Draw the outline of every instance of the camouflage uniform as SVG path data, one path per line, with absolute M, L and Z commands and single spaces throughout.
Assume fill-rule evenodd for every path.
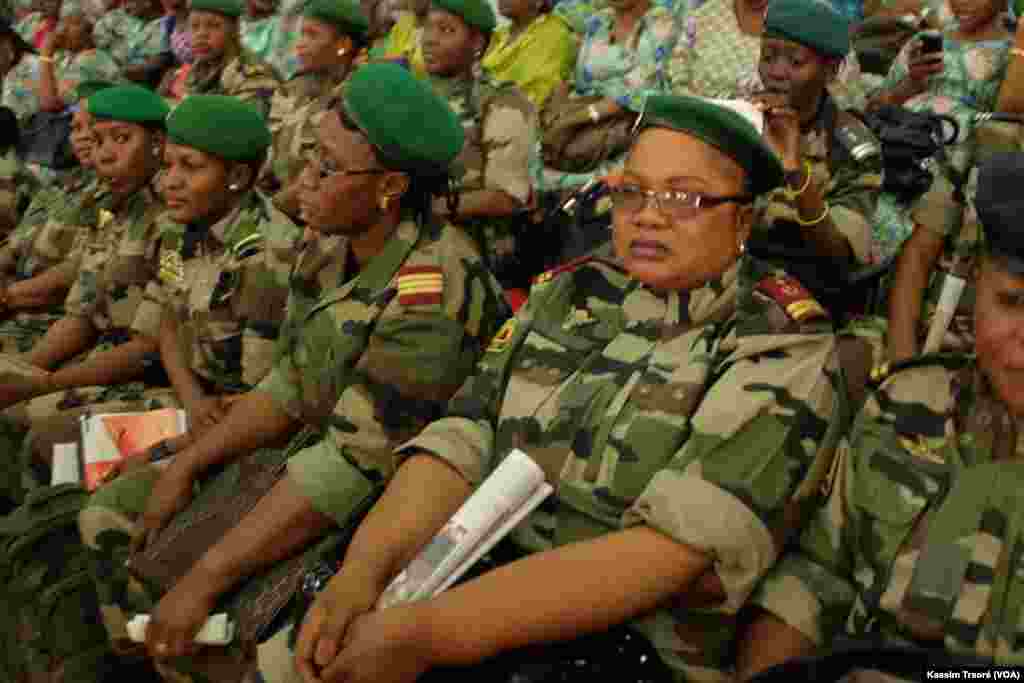
M 21 209 L 26 206 L 37 187 L 35 180 L 18 158 L 14 149 L 10 149 L 0 157 L 0 238 L 5 238 L 19 222 Z
M 837 458 L 837 473 L 827 505 L 816 514 L 794 551 L 783 558 L 753 600 L 822 646 L 841 631 L 901 644 L 909 643 L 988 657 L 1001 664 L 1024 665 L 1021 635 L 1024 600 L 1024 511 L 1020 462 L 1024 452 L 1024 441 L 1018 438 L 1019 424 L 997 398 L 969 356 L 952 354 L 920 357 L 895 369 L 869 402 Z
M 253 192 L 238 209 L 210 228 L 208 237 L 161 219 L 158 279 L 149 281 L 130 325 L 131 332 L 158 338 L 162 314 L 171 311 L 179 322 L 179 339 L 190 367 L 207 394 L 216 395 L 245 392 L 258 383 L 269 370 L 279 329 L 284 317 L 289 274 L 300 234 L 298 227 L 260 195 Z M 54 415 L 34 416 L 29 439 L 38 460 L 57 443 L 76 440 L 79 433 L 79 417 L 84 413 L 111 413 L 181 406 L 172 389 L 150 388 L 116 396 L 108 389 L 101 390 L 101 396 L 79 407 L 61 406 Z
M 794 279 L 748 258 L 702 288 L 687 292 L 656 293 L 630 278 L 615 259 L 599 257 L 535 286 L 525 307 L 495 336 L 476 372 L 451 401 L 446 418 L 432 424 L 399 452 L 427 451 L 447 461 L 470 482 L 479 482 L 511 448 L 523 448 L 542 468 L 557 492 L 511 534 L 516 547 L 534 553 L 645 523 L 710 556 L 728 597 L 718 606 L 705 609 L 686 607 L 684 598 L 630 624 L 647 636 L 679 680 L 726 681 L 737 613 L 758 580 L 773 563 L 809 503 L 813 504 L 839 434 L 834 382 L 838 377 L 834 338 L 823 310 Z
M 299 174 L 316 147 L 316 133 L 321 114 L 325 111 L 332 100 L 340 96 L 344 79 L 332 74 L 320 73 L 304 73 L 291 79 L 275 92 L 271 103 L 268 124 L 274 139 L 264 172 L 264 179 L 277 188 L 285 187 Z
M 811 163 L 812 175 L 816 186 L 825 188 L 824 197 L 830 208 L 830 216 L 837 229 L 847 238 L 857 262 L 862 264 L 873 262 L 875 258 L 872 234 L 872 221 L 883 178 L 883 168 L 879 142 L 859 119 L 839 109 L 831 97 L 827 97 L 812 128 L 801 136 L 801 157 Z M 798 216 L 795 200 L 787 200 L 784 190 L 775 190 L 759 208 L 757 229 L 795 230 Z M 870 145 L 873 151 L 868 154 L 869 148 L 860 145 Z M 767 239 L 777 239 L 774 235 Z
M 78 273 L 64 304 L 66 315 L 86 318 L 99 335 L 96 343 L 83 357 L 87 358 L 128 340 L 133 322 L 147 285 L 156 275 L 158 232 L 157 216 L 162 207 L 151 190 L 145 187 L 129 199 L 116 215 L 109 209 L 112 198 L 101 189 L 86 199 L 79 208 L 78 224 L 82 225 Z M 1 426 L 6 436 L 13 440 L 65 411 L 90 404 L 142 397 L 144 382 L 138 381 L 116 386 L 74 388 L 39 397 L 4 410 Z M 9 357 L 0 357 L 0 372 L 23 373 L 21 362 L 8 363 Z M 14 449 L 6 449 L 9 459 L 2 468 L 22 468 Z M 22 443 L 23 462 L 30 459 L 31 438 Z M 156 336 L 156 330 L 149 330 L 150 335 Z
M 488 189 L 504 191 L 525 208 L 533 202 L 535 189 L 533 179 L 539 147 L 537 110 L 513 84 L 496 82 L 486 75 L 476 80 L 429 78 L 434 90 L 447 101 L 462 122 L 466 133 L 466 141 L 456 163 L 464 172 L 458 186 L 460 192 Z M 525 222 L 526 216 L 468 220 L 460 223 L 479 243 L 489 266 L 496 272 L 512 257 L 516 249 L 516 226 Z
M 470 372 L 485 343 L 508 314 L 504 299 L 469 239 L 452 227 L 418 228 L 414 222 L 403 222 L 388 245 L 354 277 L 349 271 L 347 237 L 321 237 L 304 248 L 293 275 L 286 321 L 274 367 L 255 390 L 267 393 L 289 415 L 310 425 L 325 436 L 319 442 L 290 456 L 287 472 L 314 507 L 344 525 L 377 483 L 394 473 L 393 448 L 439 415 L 445 402 Z M 151 611 L 159 598 L 129 579 L 120 562 L 137 515 L 142 512 L 155 475 L 147 469 L 138 475 L 120 479 L 99 489 L 80 519 L 83 540 L 98 552 L 98 591 L 105 622 L 114 641 L 124 637 L 123 620 L 130 610 Z M 224 681 L 198 661 L 170 663 L 162 673 L 173 681 Z M 236 662 L 233 672 L 240 676 L 256 662 L 250 644 L 237 643 L 211 656 Z M 246 457 L 281 460 L 287 451 L 263 449 Z M 223 475 L 202 483 L 216 488 L 238 472 L 236 463 Z M 182 514 L 197 514 L 195 505 Z
M 193 63 L 186 78 L 184 89 L 185 94 L 215 94 L 232 96 L 256 105 L 265 117 L 268 115 L 273 94 L 281 85 L 280 78 L 269 64 L 257 60 L 251 55 L 243 51 L 240 55 L 225 62 L 224 58 Z
M 75 272 L 82 243 L 80 233 L 85 232 L 79 214 L 81 201 L 96 191 L 96 178 L 91 170 L 79 168 L 63 180 L 62 185 L 37 192 L 19 224 L 4 246 L 0 248 L 0 278 L 5 284 L 32 278 L 60 264 Z M 0 354 L 25 354 L 45 333 L 51 324 L 63 316 L 63 306 L 55 306 L 47 310 L 18 311 L 0 323 Z

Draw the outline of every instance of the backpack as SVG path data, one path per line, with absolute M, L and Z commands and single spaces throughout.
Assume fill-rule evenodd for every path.
M 81 541 L 78 529 L 78 515 L 88 501 L 88 493 L 76 483 L 33 490 L 15 511 L 0 520 L 0 606 L 5 616 L 0 627 L 0 681 L 13 683 L 31 675 L 50 675 L 50 680 L 72 683 L 99 683 L 111 670 L 113 663 L 107 632 L 100 614 L 97 594 L 90 570 L 89 551 Z

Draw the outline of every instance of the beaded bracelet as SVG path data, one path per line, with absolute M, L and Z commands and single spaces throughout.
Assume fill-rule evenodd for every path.
M 817 225 L 823 222 L 828 216 L 830 212 L 830 207 L 826 201 L 824 204 L 824 208 L 820 216 L 811 220 L 804 220 L 797 215 L 796 222 L 803 227 L 809 227 Z

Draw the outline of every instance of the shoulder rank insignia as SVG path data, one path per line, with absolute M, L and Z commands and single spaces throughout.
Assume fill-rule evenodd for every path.
M 756 289 L 770 298 L 782 307 L 790 318 L 797 322 L 802 322 L 818 318 L 828 318 L 829 314 L 813 297 L 809 291 L 798 281 L 790 276 L 783 275 L 765 278 L 758 283 Z
M 114 219 L 114 214 L 110 211 L 106 209 L 100 209 L 98 212 L 98 228 L 103 229 Z
M 870 376 L 871 382 L 878 384 L 887 379 L 890 373 L 890 366 L 889 362 L 883 362 L 876 365 L 871 369 Z
M 507 320 L 492 338 L 486 350 L 488 352 L 501 352 L 507 347 L 515 331 L 516 325 L 516 320 L 514 317 Z
M 396 279 L 399 303 L 404 306 L 431 305 L 438 305 L 442 303 L 442 296 L 444 285 L 444 277 L 442 269 L 437 266 L 407 266 L 399 270 Z
M 236 258 L 241 259 L 247 258 L 260 252 L 263 238 L 262 234 L 258 232 L 252 232 L 234 244 L 232 249 Z
M 160 253 L 159 273 L 158 273 L 160 281 L 170 286 L 183 287 L 185 283 L 184 264 L 179 251 L 170 249 L 165 249 Z
M 595 258 L 594 256 L 589 255 L 577 258 L 555 267 L 536 276 L 531 284 L 536 285 L 541 285 L 550 281 L 563 272 L 568 272 L 574 270 Z

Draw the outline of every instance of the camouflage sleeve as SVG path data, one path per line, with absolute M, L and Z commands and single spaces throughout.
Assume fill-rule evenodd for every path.
M 872 224 L 883 181 L 883 167 L 881 154 L 871 154 L 860 160 L 855 158 L 852 149 L 851 154 L 844 160 L 836 164 L 829 184 L 826 189 L 825 198 L 831 208 L 830 217 L 835 226 L 848 240 L 859 263 L 870 263 L 873 250 L 873 231 Z M 874 144 L 876 150 L 880 149 L 879 143 L 865 126 L 858 123 L 858 139 L 862 137 Z
M 487 152 L 484 174 L 484 187 L 502 190 L 523 204 L 528 204 L 533 192 L 530 163 L 532 151 L 536 149 L 538 134 L 537 114 L 532 104 L 515 88 L 510 87 L 489 106 L 482 133 L 483 145 Z
M 281 85 L 280 79 L 271 66 L 265 63 L 246 60 L 238 57 L 224 69 L 222 76 L 222 85 L 224 94 L 236 97 L 256 106 L 265 118 L 269 115 L 271 103 L 274 93 Z
M 760 579 L 776 561 L 787 536 L 793 532 L 793 498 L 817 457 L 829 457 L 821 451 L 834 409 L 833 376 L 837 369 L 834 337 L 830 334 L 807 334 L 766 340 L 764 335 L 749 336 L 745 352 L 742 340 L 729 365 L 706 393 L 692 420 L 692 435 L 666 468 L 658 472 L 623 518 L 624 526 L 646 524 L 711 557 L 728 598 L 722 608 L 733 613 L 743 605 Z M 775 347 L 766 354 L 765 344 Z
M 0 157 L 0 229 L 5 233 L 15 227 L 18 222 L 18 201 L 19 197 L 17 180 L 19 175 L 20 163 L 12 150 Z M 0 234 L 0 238 L 6 235 Z
M 933 180 L 928 190 L 912 203 L 910 215 L 915 224 L 923 226 L 938 237 L 942 238 L 951 237 L 961 228 L 965 214 L 965 206 L 953 198 L 953 184 L 945 173 L 933 173 Z M 976 172 L 972 170 L 972 176 L 976 176 Z
M 493 337 L 476 366 L 474 373 L 461 387 L 449 403 L 445 417 L 428 425 L 418 436 L 395 450 L 399 457 L 406 457 L 418 451 L 428 452 L 450 464 L 470 483 L 476 485 L 485 476 L 485 464 L 489 462 L 510 370 L 524 341 L 528 335 L 536 312 L 542 310 L 550 292 L 556 291 L 557 287 L 547 286 L 542 293 L 533 294 L 513 318 L 507 321 Z
M 293 238 L 289 243 L 288 236 L 298 238 L 298 228 L 291 224 L 263 225 L 265 243 L 262 257 L 252 258 L 242 269 L 238 294 L 238 315 L 244 322 L 242 333 L 242 378 L 244 383 L 250 386 L 258 384 L 268 373 L 273 365 L 275 345 L 279 337 L 286 313 L 292 257 L 296 252 L 297 246 Z
M 135 315 L 130 327 L 135 332 L 155 338 L 159 337 L 161 322 L 166 306 L 170 305 L 169 297 L 164 284 L 159 277 L 150 281 L 146 285 Z

